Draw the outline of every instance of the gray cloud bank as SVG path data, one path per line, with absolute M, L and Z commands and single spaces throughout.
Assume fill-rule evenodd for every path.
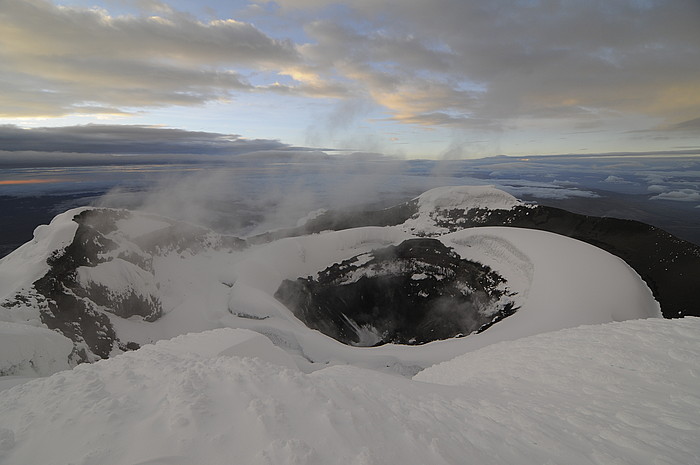
M 290 148 L 286 144 L 273 140 L 248 140 L 235 135 L 138 125 L 104 125 L 90 124 L 88 125 L 23 129 L 15 125 L 0 125 L 0 139 L 4 151 L 31 151 L 128 154 L 186 153 L 191 154 L 228 154 L 245 153 L 260 150 L 281 150 Z
M 234 134 L 227 134 L 138 125 L 104 125 L 91 124 L 79 126 L 47 127 L 24 129 L 14 125 L 0 125 L 0 166 L 48 166 L 82 164 L 103 164 L 107 162 L 114 164 L 145 163 L 228 161 L 250 157 L 257 157 L 261 159 L 298 157 L 305 156 L 315 158 L 326 156 L 322 150 L 291 146 L 276 140 L 258 139 L 246 139 Z

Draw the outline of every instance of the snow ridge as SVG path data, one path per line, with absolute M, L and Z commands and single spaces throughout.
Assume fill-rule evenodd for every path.
M 526 206 L 523 202 L 509 194 L 492 186 L 446 186 L 429 190 L 416 198 L 418 211 L 414 216 L 403 224 L 404 229 L 418 235 L 427 236 L 438 236 L 450 232 L 450 228 L 447 224 L 454 226 L 466 221 L 466 214 L 471 211 L 482 211 L 509 210 L 521 206 Z
M 475 209 L 509 210 L 517 206 L 525 205 L 524 203 L 506 192 L 491 186 L 445 186 L 432 189 L 422 194 L 417 198 L 419 206 L 422 211 L 434 211 L 440 209 L 452 208 Z

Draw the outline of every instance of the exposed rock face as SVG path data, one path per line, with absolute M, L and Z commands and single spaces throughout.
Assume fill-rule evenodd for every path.
M 398 245 L 376 250 L 333 265 L 319 273 L 317 278 L 300 278 L 294 281 L 285 280 L 274 295 L 308 326 L 345 343 L 357 345 L 374 345 L 386 343 L 417 344 L 464 335 L 483 330 L 495 322 L 513 313 L 516 309 L 511 301 L 503 278 L 484 266 L 461 258 L 437 239 L 409 239 Z
M 138 315 L 149 321 L 157 319 L 163 312 L 157 295 L 135 295 L 131 289 L 110 289 L 80 280 L 78 270 L 98 267 L 111 259 L 110 253 L 118 250 L 118 244 L 106 236 L 116 229 L 116 222 L 128 216 L 129 212 L 114 210 L 86 210 L 73 218 L 79 225 L 72 243 L 48 259 L 50 270 L 34 284 L 36 291 L 46 299 L 47 306 L 41 310 L 41 321 L 51 329 L 56 329 L 75 342 L 84 342 L 85 347 L 79 348 L 78 356 L 84 362 L 94 357 L 107 358 L 118 340 L 108 317 L 104 312 L 111 312 L 125 318 Z M 131 253 L 123 253 L 121 260 L 148 273 L 140 267 L 150 268 L 152 262 L 147 257 Z M 135 287 L 141 283 L 133 283 Z
M 41 321 L 47 327 L 58 331 L 73 341 L 75 345 L 73 359 L 78 362 L 92 361 L 107 357 L 115 348 L 126 350 L 138 348 L 138 343 L 118 340 L 108 313 L 124 318 L 139 317 L 148 323 L 157 320 L 163 312 L 153 266 L 154 257 L 170 253 L 195 253 L 208 247 L 239 248 L 246 243 L 241 239 L 214 234 L 208 229 L 160 218 L 149 218 L 144 214 L 131 223 L 136 228 L 150 221 L 159 225 L 152 231 L 128 233 L 119 228 L 135 218 L 134 213 L 125 210 L 103 209 L 89 209 L 77 214 L 72 220 L 79 224 L 72 242 L 48 258 L 49 271 L 34 283 L 32 290 L 24 290 L 1 304 L 8 309 L 30 305 L 39 308 Z

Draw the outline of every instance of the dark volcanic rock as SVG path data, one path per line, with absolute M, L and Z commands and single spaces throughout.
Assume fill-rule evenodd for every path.
M 345 343 L 359 345 L 373 345 L 387 343 L 416 344 L 463 335 L 482 330 L 515 311 L 513 303 L 509 301 L 504 279 L 487 267 L 461 258 L 456 253 L 436 239 L 410 239 L 398 245 L 375 250 L 334 265 L 319 273 L 318 278 L 300 278 L 294 281 L 285 280 L 274 296 L 289 308 L 308 326 Z
M 88 209 L 72 218 L 79 225 L 71 243 L 62 250 L 58 250 L 47 260 L 50 270 L 33 285 L 41 303 L 40 312 L 42 322 L 73 340 L 76 345 L 78 361 L 88 361 L 98 358 L 107 358 L 115 346 L 125 350 L 139 346 L 135 343 L 119 340 L 106 312 L 125 318 L 137 316 L 148 322 L 156 321 L 163 313 L 153 272 L 153 260 L 155 256 L 169 253 L 194 254 L 208 247 L 241 248 L 245 246 L 245 241 L 232 236 L 221 236 L 207 229 L 158 217 L 149 218 L 163 224 L 160 229 L 132 238 L 119 229 L 119 220 L 142 220 L 130 211 L 111 209 Z M 137 214 L 149 221 L 148 214 Z
M 146 214 L 114 209 L 87 209 L 71 218 L 78 226 L 71 243 L 61 250 L 56 250 L 47 260 L 49 272 L 33 283 L 33 289 L 23 289 L 0 304 L 9 309 L 28 307 L 38 308 L 42 323 L 71 339 L 75 343 L 74 361 L 82 362 L 105 358 L 116 348 L 129 350 L 139 346 L 133 342 L 119 341 L 107 313 L 124 318 L 137 316 L 148 322 L 156 321 L 163 313 L 154 272 L 153 257 L 170 253 L 194 254 L 207 248 L 238 249 L 247 245 L 244 240 L 231 236 L 222 236 L 204 228 Z M 153 231 L 138 235 L 139 225 L 151 222 L 160 226 Z M 134 238 L 119 228 L 122 219 L 135 228 Z
M 74 217 L 74 221 L 79 224 L 73 240 L 65 249 L 58 251 L 46 261 L 51 267 L 46 274 L 34 283 L 34 288 L 46 300 L 47 306 L 41 309 L 41 320 L 48 328 L 57 330 L 75 342 L 79 348 L 81 342 L 85 344 L 78 356 L 81 361 L 89 361 L 92 357 L 87 351 L 100 358 L 107 358 L 115 343 L 119 343 L 111 323 L 104 311 L 109 311 L 123 317 L 138 315 L 149 321 L 157 319 L 162 313 L 160 302 L 152 297 L 140 296 L 130 296 L 126 302 L 110 293 L 107 289 L 83 285 L 78 278 L 77 271 L 79 267 L 94 267 L 107 260 L 106 255 L 117 248 L 117 244 L 105 236 L 115 230 L 117 221 L 128 216 L 128 212 L 116 210 L 86 210 Z M 139 260 L 139 265 L 148 265 Z

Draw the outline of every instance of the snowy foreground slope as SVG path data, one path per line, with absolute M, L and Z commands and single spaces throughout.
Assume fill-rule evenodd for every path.
M 700 462 L 700 368 L 700 319 L 690 317 L 680 320 L 649 319 L 575 328 L 495 344 L 426 370 L 411 379 L 352 366 L 334 366 L 306 374 L 293 367 L 288 355 L 259 334 L 239 329 L 221 329 L 164 341 L 94 364 L 88 364 L 10 389 L 0 396 L 0 464 L 122 464 L 127 465 L 244 464 L 533 464 L 692 464 Z

